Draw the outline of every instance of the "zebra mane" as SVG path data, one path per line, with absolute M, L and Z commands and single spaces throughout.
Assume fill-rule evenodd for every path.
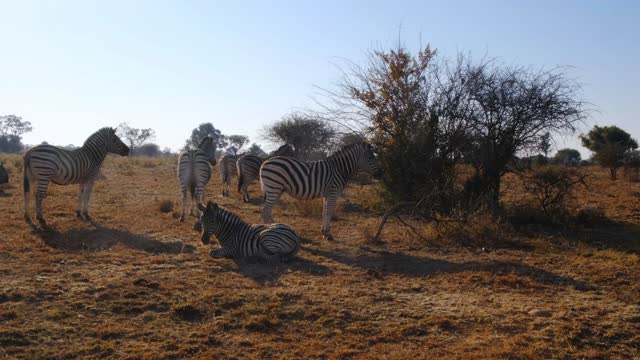
M 242 220 L 240 216 L 231 211 L 224 208 L 211 201 L 209 201 L 207 205 L 207 209 L 204 211 L 208 211 L 212 208 L 214 212 L 213 216 L 223 218 L 227 222 L 232 221 L 237 224 L 247 225 L 247 223 Z
M 106 139 L 108 138 L 110 134 L 114 133 L 115 131 L 113 128 L 109 127 L 103 127 L 88 137 L 83 144 L 83 147 L 99 138 Z

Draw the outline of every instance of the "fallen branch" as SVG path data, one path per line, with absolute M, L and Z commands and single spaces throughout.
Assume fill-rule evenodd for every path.
M 383 228 L 389 217 L 396 211 L 404 207 L 415 206 L 417 202 L 401 202 L 394 205 L 387 210 L 381 219 L 377 229 L 376 233 L 372 239 L 373 243 L 379 241 Z

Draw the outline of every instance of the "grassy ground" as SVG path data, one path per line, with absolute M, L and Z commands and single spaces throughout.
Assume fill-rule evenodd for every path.
M 409 235 L 393 220 L 384 231 L 382 244 L 370 244 L 366 238 L 374 231 L 379 217 L 359 204 L 376 190 L 371 186 L 352 185 L 341 205 L 333 229 L 336 242 L 320 240 L 321 210 L 289 201 L 274 211 L 275 220 L 291 224 L 305 239 L 298 260 L 279 265 L 211 259 L 192 228 L 193 220 L 180 224 L 176 218 L 180 205 L 174 160 L 109 158 L 94 192 L 91 209 L 96 222 L 93 226 L 75 218 L 77 186 L 51 186 L 44 213 L 53 229 L 47 231 L 32 230 L 22 219 L 21 168 L 17 157 L 8 157 L 12 181 L 0 203 L 0 357 L 33 359 L 84 358 L 178 359 L 187 358 L 639 358 L 640 354 L 640 183 L 609 182 L 604 171 L 593 168 L 589 189 L 582 190 L 575 206 L 600 208 L 611 221 L 570 228 L 498 227 L 490 222 L 480 225 L 477 239 L 450 241 L 430 237 L 425 224 L 426 240 Z M 261 221 L 260 201 L 243 205 L 238 197 L 220 198 L 220 180 L 215 175 L 208 187 L 208 196 L 252 222 Z M 515 202 L 522 196 L 516 179 L 506 179 L 504 201 Z M 258 185 L 252 186 L 252 197 L 260 198 Z

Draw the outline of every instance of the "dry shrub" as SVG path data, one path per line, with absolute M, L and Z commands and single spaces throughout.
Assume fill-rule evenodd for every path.
M 174 204 L 173 201 L 166 199 L 159 201 L 158 207 L 159 211 L 163 213 L 167 213 L 172 212 L 174 208 Z
M 464 221 L 444 221 L 431 223 L 429 227 L 429 232 L 434 235 L 437 240 L 446 244 L 457 244 L 476 247 L 491 247 L 495 248 L 502 247 L 507 247 L 510 243 L 510 230 L 507 226 L 496 221 L 493 217 L 488 214 L 480 214 L 474 218 Z
M 609 220 L 602 209 L 598 207 L 587 207 L 578 210 L 575 215 L 575 219 L 577 223 L 584 224 L 600 224 L 604 223 L 609 222 Z
M 580 169 L 558 166 L 541 166 L 521 175 L 523 185 L 526 191 L 533 196 L 535 202 L 548 218 L 555 221 L 564 219 L 571 213 L 570 204 L 575 198 L 575 192 L 578 185 L 586 186 L 585 180 L 588 175 Z
M 159 164 L 155 161 L 151 159 L 148 159 L 142 162 L 142 167 L 145 168 L 156 168 L 158 165 Z

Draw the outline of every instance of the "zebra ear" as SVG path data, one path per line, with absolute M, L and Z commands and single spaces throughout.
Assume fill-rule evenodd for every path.
M 198 203 L 198 209 L 201 211 L 205 211 L 207 207 L 203 204 L 202 203 Z
M 218 204 L 214 202 L 210 201 L 209 201 L 207 205 L 207 209 L 210 210 L 217 210 L 218 208 Z

